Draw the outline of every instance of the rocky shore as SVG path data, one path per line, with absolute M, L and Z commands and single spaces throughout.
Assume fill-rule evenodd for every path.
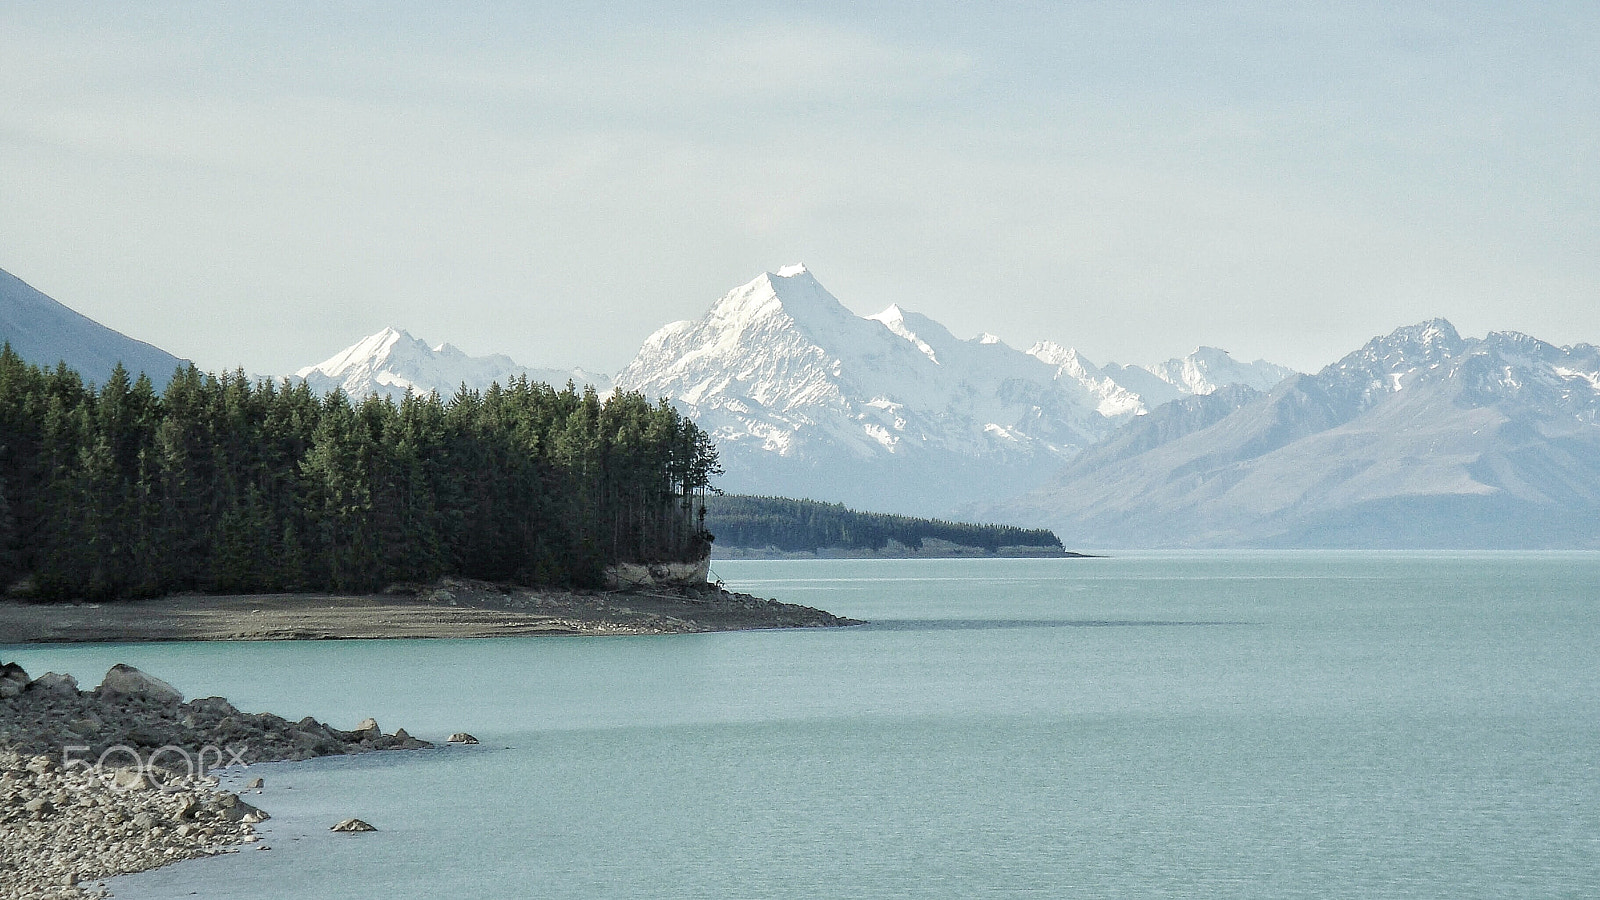
M 351 731 L 340 731 L 308 717 L 295 723 L 269 713 L 242 713 L 221 697 L 186 701 L 174 687 L 128 666 L 114 666 L 95 690 L 81 691 L 72 677 L 49 673 L 32 680 L 18 665 L 0 665 L 0 900 L 95 896 L 92 881 L 228 851 L 256 841 L 252 825 L 268 817 L 235 794 L 219 788 L 212 771 L 232 765 L 432 746 L 401 731 L 386 735 L 370 718 Z
M 98 604 L 0 602 L 0 643 L 197 640 L 264 640 L 497 637 L 525 635 L 669 634 L 769 628 L 848 626 L 861 623 L 812 608 L 731 592 L 712 585 L 640 588 L 613 591 L 540 589 L 448 578 L 429 585 L 397 585 L 382 594 L 183 595 L 146 600 Z

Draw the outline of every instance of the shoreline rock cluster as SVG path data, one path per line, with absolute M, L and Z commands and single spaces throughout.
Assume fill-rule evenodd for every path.
M 685 584 L 648 588 L 637 586 L 615 591 L 535 589 L 446 576 L 431 586 L 398 585 L 390 589 L 428 605 L 487 610 L 541 617 L 544 633 L 595 635 L 618 634 L 681 634 L 769 628 L 847 627 L 863 623 L 814 608 L 727 590 L 717 583 Z
M 0 900 L 93 896 L 82 887 L 89 882 L 236 849 L 255 840 L 253 825 L 268 816 L 230 792 L 220 789 L 208 770 L 232 765 L 433 746 L 399 731 L 386 735 L 371 718 L 344 732 L 308 717 L 295 723 L 268 713 L 242 713 L 221 697 L 186 701 L 174 687 L 131 667 L 116 665 L 95 690 L 81 691 L 71 676 L 48 673 L 33 680 L 14 662 L 0 668 Z

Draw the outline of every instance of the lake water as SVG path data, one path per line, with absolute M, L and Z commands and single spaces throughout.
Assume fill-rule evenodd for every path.
M 462 729 L 483 738 L 483 746 L 253 767 L 269 786 L 255 801 L 274 813 L 264 840 L 270 847 L 116 880 L 119 898 L 492 897 L 600 898 L 1165 897 L 1355 898 L 1600 896 L 1600 554 L 1251 553 L 1135 556 L 1112 559 L 717 562 L 729 586 L 872 621 L 864 628 L 652 637 L 0 648 L 34 673 L 69 670 L 90 684 L 115 661 L 137 665 L 195 695 L 224 694 L 242 708 L 320 717 L 346 729 L 367 714 L 433 740 Z M 330 835 L 326 827 L 354 815 L 380 827 L 374 835 Z

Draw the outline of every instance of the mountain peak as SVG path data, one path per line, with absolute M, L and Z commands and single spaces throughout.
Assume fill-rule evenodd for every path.
M 1079 355 L 1075 348 L 1063 346 L 1053 341 L 1044 340 L 1036 342 L 1025 352 L 1047 364 L 1059 367 L 1078 360 Z
M 892 304 L 879 313 L 865 318 L 881 322 L 887 325 L 893 323 L 905 321 L 905 311 L 896 304 Z
M 1389 335 L 1389 341 L 1415 343 L 1427 347 L 1439 345 L 1447 347 L 1454 347 L 1462 344 L 1462 338 L 1452 324 L 1445 319 L 1436 317 L 1410 326 L 1405 326 L 1397 329 Z
M 348 347 L 322 363 L 300 369 L 293 377 L 304 381 L 320 394 L 338 387 L 354 398 L 374 393 L 398 399 L 408 390 L 420 396 L 435 390 L 447 396 L 464 384 L 471 390 L 485 390 L 492 383 L 506 384 L 518 377 L 559 386 L 569 381 L 594 384 L 597 389 L 609 389 L 611 380 L 579 370 L 538 369 L 521 366 L 505 355 L 471 356 L 446 341 L 433 346 L 396 326 L 388 326 Z
M 822 286 L 802 264 L 781 267 L 777 273 L 765 272 L 723 296 L 708 313 L 707 321 L 718 323 L 718 329 L 731 329 L 730 333 L 740 333 L 752 327 L 764 327 L 781 315 L 808 329 L 836 330 L 842 321 L 856 319 L 855 315 Z

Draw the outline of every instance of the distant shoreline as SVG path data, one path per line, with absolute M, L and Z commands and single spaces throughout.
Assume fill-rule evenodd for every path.
M 711 560 L 857 559 L 967 559 L 1002 558 L 1015 559 L 1038 558 L 1100 558 L 1100 554 L 1091 554 L 1055 548 L 1021 546 L 1000 548 L 994 552 L 983 548 L 952 544 L 934 539 L 925 539 L 923 548 L 912 548 L 892 540 L 883 549 L 828 547 L 811 550 L 785 550 L 775 547 L 726 547 L 713 545 Z
M 449 579 L 416 593 L 392 594 L 287 593 L 251 595 L 178 595 L 146 600 L 100 603 L 39 603 L 0 602 L 0 644 L 119 642 L 474 638 L 543 635 L 627 635 L 697 633 L 752 629 L 847 626 L 862 623 L 815 609 L 712 588 L 618 591 L 576 591 L 501 587 L 481 582 Z

